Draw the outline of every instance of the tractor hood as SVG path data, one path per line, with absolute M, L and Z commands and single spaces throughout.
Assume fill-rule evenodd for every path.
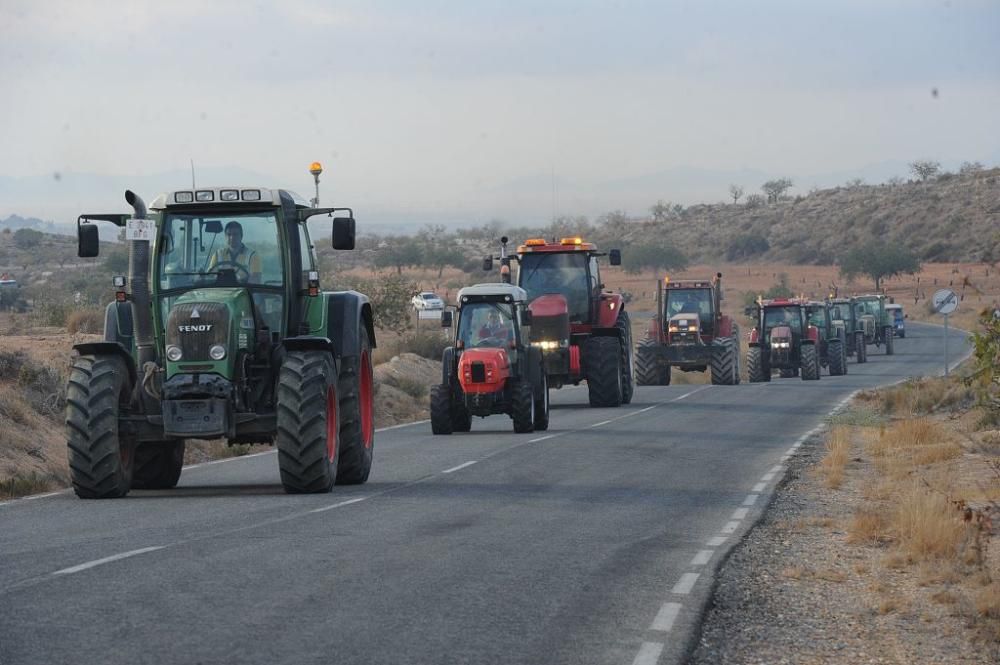
M 511 372 L 509 357 L 506 349 L 498 348 L 476 348 L 463 351 L 459 361 L 458 374 L 460 385 L 465 393 L 491 393 L 503 390 L 507 379 Z
M 190 372 L 213 373 L 229 378 L 234 375 L 234 361 L 241 350 L 251 348 L 254 342 L 255 325 L 250 295 L 245 288 L 212 288 L 192 290 L 178 297 L 165 314 L 164 342 L 168 378 L 177 373 Z
M 772 344 L 781 343 L 789 343 L 792 339 L 793 335 L 792 330 L 789 326 L 776 326 L 770 330 L 770 341 Z

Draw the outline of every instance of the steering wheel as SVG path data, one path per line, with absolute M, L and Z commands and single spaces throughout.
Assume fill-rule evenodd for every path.
M 217 272 L 221 269 L 233 269 L 236 274 L 237 279 L 242 282 L 248 282 L 250 278 L 249 270 L 244 266 L 234 261 L 224 260 L 226 261 L 221 261 L 215 264 L 213 270 Z M 243 277 L 241 278 L 239 273 L 243 273 Z
M 505 345 L 505 340 L 499 337 L 493 336 L 481 339 L 474 347 L 501 347 Z

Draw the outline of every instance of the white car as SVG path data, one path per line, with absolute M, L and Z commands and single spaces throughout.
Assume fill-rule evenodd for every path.
M 445 305 L 444 301 L 433 292 L 422 292 L 412 297 L 411 302 L 415 309 L 420 310 L 431 310 L 444 309 Z

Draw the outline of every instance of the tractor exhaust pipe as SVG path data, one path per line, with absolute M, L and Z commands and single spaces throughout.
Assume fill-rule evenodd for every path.
M 150 242 L 132 240 L 128 242 L 129 257 L 128 282 L 131 287 L 132 318 L 133 318 L 138 360 L 137 365 L 141 370 L 147 362 L 156 362 L 156 353 L 152 328 L 151 303 L 149 284 L 150 260 Z M 133 207 L 135 219 L 147 219 L 147 208 L 141 197 L 128 189 L 125 194 L 126 202 Z

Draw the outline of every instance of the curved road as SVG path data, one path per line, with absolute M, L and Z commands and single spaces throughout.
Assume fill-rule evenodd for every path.
M 726 552 L 759 517 L 782 474 L 782 462 L 855 390 L 942 370 L 941 328 L 912 323 L 892 358 L 872 350 L 867 365 L 850 364 L 848 375 L 808 383 L 789 378 L 756 385 L 646 387 L 637 389 L 633 403 L 620 409 L 587 409 L 585 387 L 554 390 L 551 428 L 545 433 L 515 435 L 506 416 L 475 420 L 471 434 L 433 437 L 426 422 L 379 432 L 371 481 L 324 495 L 288 496 L 281 491 L 273 452 L 188 468 L 175 491 L 135 491 L 120 501 L 79 501 L 70 492 L 0 504 L 0 661 L 3 665 L 73 663 L 325 663 L 508 663 L 544 664 L 672 663 L 683 661 L 712 588 L 713 574 Z M 964 351 L 963 333 L 954 330 L 949 346 L 955 359 Z

